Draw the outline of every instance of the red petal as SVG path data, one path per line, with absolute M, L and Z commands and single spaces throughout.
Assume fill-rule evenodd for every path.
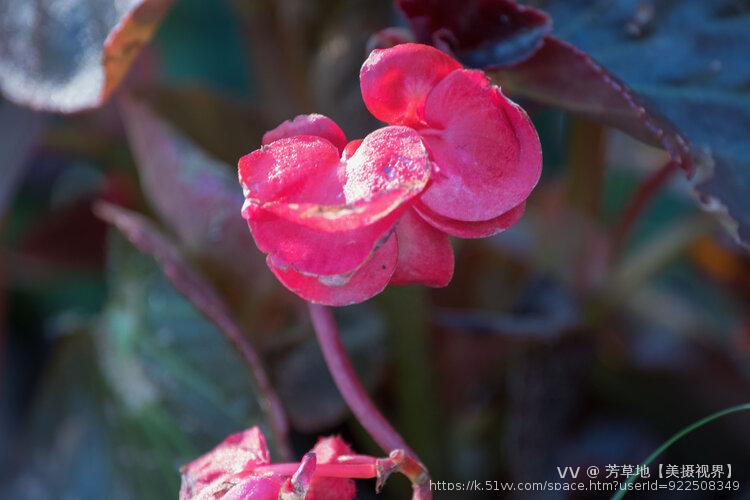
M 460 64 L 445 53 L 426 45 L 408 43 L 381 50 L 373 50 L 363 65 L 360 72 L 360 82 L 363 99 L 369 111 L 377 118 L 387 123 L 407 125 L 417 127 L 421 122 L 421 113 L 429 93 L 441 80 L 454 70 L 461 68 Z
M 318 137 L 308 136 L 299 136 L 278 140 L 241 158 L 239 162 L 239 177 L 248 203 L 246 216 L 252 215 L 252 211 L 261 207 L 264 203 L 285 200 L 293 201 L 298 203 L 309 202 L 334 204 L 344 202 L 343 192 L 338 178 L 339 152 L 329 141 Z
M 502 232 L 519 221 L 523 214 L 525 209 L 525 202 L 524 202 L 505 213 L 495 218 L 485 221 L 473 221 L 469 222 L 452 219 L 437 214 L 422 204 L 416 204 L 415 209 L 420 216 L 424 219 L 432 226 L 450 235 L 461 238 L 482 238 L 494 235 Z
M 355 498 L 356 492 L 356 488 L 354 480 L 316 476 L 313 480 L 305 500 L 349 500 Z M 335 462 L 337 458 L 343 455 L 349 455 L 353 453 L 351 448 L 344 440 L 337 436 L 320 438 L 315 446 L 311 451 L 315 453 L 318 464 L 326 464 Z
M 342 159 L 347 160 L 352 157 L 362 143 L 364 139 L 356 139 L 349 142 L 344 149 L 342 153 Z
M 270 463 L 269 453 L 264 436 L 257 426 L 229 436 L 211 451 L 189 463 L 181 469 L 182 481 L 180 492 L 180 500 L 187 500 L 199 498 L 213 498 L 220 492 L 226 491 L 227 487 L 225 483 L 230 477 L 248 470 L 255 466 Z
M 426 150 L 419 134 L 409 127 L 392 126 L 376 130 L 365 138 L 351 157 L 343 162 L 343 170 L 338 173 L 343 179 L 343 203 L 339 194 L 334 197 L 337 203 L 333 204 L 326 200 L 331 198 L 330 191 L 334 189 L 330 175 L 318 185 L 303 184 L 299 195 L 281 197 L 262 206 L 266 209 L 286 219 L 323 231 L 337 231 L 350 230 L 369 225 L 406 208 L 403 204 L 423 191 L 431 175 L 431 165 Z M 295 169 L 289 162 L 309 162 L 297 155 L 285 150 L 286 157 L 277 156 L 277 163 L 286 164 L 279 169 Z M 322 157 L 320 162 L 330 162 L 330 157 Z M 314 183 L 314 179 L 309 179 L 308 183 Z M 272 144 L 269 148 L 283 141 Z
M 239 172 L 247 198 L 243 212 L 259 249 L 303 274 L 324 275 L 338 275 L 353 272 L 369 257 L 373 249 L 407 206 L 408 202 L 423 190 L 430 176 L 430 163 L 420 136 L 413 130 L 406 127 L 385 127 L 368 135 L 351 158 L 342 164 L 334 147 L 326 140 L 309 136 L 302 136 L 279 140 L 240 159 Z
M 324 275 L 336 275 L 348 273 L 358 268 L 368 259 L 377 243 L 385 234 L 393 223 L 392 218 L 382 220 L 374 224 L 357 229 L 333 233 L 320 231 L 289 221 L 270 213 L 264 211 L 247 220 L 257 246 L 263 252 L 274 256 L 277 261 L 284 261 L 291 264 L 295 270 L 305 274 Z
M 391 279 L 391 284 L 409 284 L 420 283 L 434 287 L 442 287 L 447 285 L 452 278 L 454 267 L 454 261 L 452 247 L 447 235 L 426 223 L 415 211 L 409 210 L 402 216 L 396 227 L 399 253 L 397 267 Z
M 486 221 L 501 215 L 522 203 L 528 196 L 540 178 L 542 159 L 540 142 L 531 121 L 521 108 L 503 96 L 499 89 L 491 85 L 483 72 L 460 69 L 452 73 L 440 82 L 430 94 L 425 105 L 425 120 L 432 130 L 420 130 L 437 167 L 432 183 L 421 197 L 422 202 L 437 214 L 450 218 L 467 221 Z
M 306 115 L 300 115 L 291 120 L 288 120 L 282 123 L 274 129 L 265 133 L 262 140 L 262 145 L 267 145 L 275 141 L 280 139 L 304 135 L 316 136 L 324 138 L 330 142 L 341 152 L 344 148 L 347 142 L 345 134 L 337 124 L 331 119 L 323 115 L 317 114 L 310 114 Z
M 395 237 L 389 237 L 387 241 L 373 253 L 372 258 L 350 277 L 338 276 L 324 276 L 314 277 L 301 274 L 290 267 L 283 268 L 275 266 L 271 257 L 266 258 L 268 266 L 281 282 L 289 289 L 310 302 L 333 306 L 342 306 L 362 302 L 379 293 L 384 289 L 392 275 L 396 266 L 398 255 L 398 246 Z

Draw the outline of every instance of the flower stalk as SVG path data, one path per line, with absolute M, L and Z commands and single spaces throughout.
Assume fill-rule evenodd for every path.
M 357 375 L 340 338 L 338 329 L 331 310 L 325 306 L 309 303 L 308 305 L 313 326 L 326 363 L 337 387 L 352 412 L 363 427 L 383 450 L 390 454 L 389 458 L 377 463 L 378 488 L 382 487 L 386 478 L 393 472 L 401 472 L 411 480 L 414 494 L 412 499 L 431 499 L 431 493 L 429 489 L 430 477 L 420 459 L 378 409 L 370 398 Z

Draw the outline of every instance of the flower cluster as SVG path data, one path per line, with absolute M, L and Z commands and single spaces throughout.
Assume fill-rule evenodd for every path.
M 300 463 L 272 464 L 265 438 L 258 427 L 253 427 L 229 436 L 211 451 L 182 467 L 182 481 L 179 500 L 251 499 L 256 500 L 276 500 L 286 496 L 294 499 L 294 490 L 304 490 L 304 494 L 298 496 L 311 500 L 332 499 L 341 500 L 354 499 L 356 491 L 353 478 L 377 476 L 375 458 L 351 454 L 351 448 L 338 436 L 322 438 Z
M 524 111 L 493 86 L 483 72 L 465 69 L 447 54 L 422 44 L 404 44 L 371 52 L 360 73 L 362 95 L 369 112 L 389 125 L 348 143 L 343 131 L 329 118 L 319 115 L 302 115 L 265 134 L 262 147 L 239 160 L 239 176 L 245 196 L 243 212 L 259 250 L 267 254 L 268 266 L 285 286 L 308 301 L 329 305 L 345 305 L 363 301 L 382 291 L 389 284 L 420 283 L 436 287 L 447 285 L 453 274 L 454 261 L 449 235 L 467 239 L 494 235 L 520 220 L 525 202 L 541 174 L 541 148 L 535 129 Z
M 182 479 L 179 499 L 185 500 L 352 500 L 356 494 L 355 479 L 376 479 L 376 493 L 380 492 L 388 477 L 396 471 L 410 479 L 415 490 L 414 499 L 424 498 L 421 493 L 426 485 L 424 467 L 402 449 L 394 449 L 388 457 L 378 458 L 367 455 L 353 454 L 349 445 L 338 436 L 319 438 L 317 444 L 299 462 L 283 463 L 271 463 L 268 449 L 263 432 L 256 426 L 229 436 L 213 449 L 181 468 Z

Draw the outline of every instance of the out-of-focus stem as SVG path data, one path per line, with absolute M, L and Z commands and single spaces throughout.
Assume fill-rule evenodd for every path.
M 205 315 L 229 341 L 242 357 L 253 379 L 260 394 L 260 403 L 267 416 L 269 425 L 276 441 L 276 446 L 283 459 L 291 459 L 291 451 L 288 438 L 288 421 L 279 397 L 273 387 L 260 356 L 243 332 L 237 321 L 218 293 L 202 275 L 187 264 L 179 250 L 144 218 L 136 213 L 108 203 L 100 202 L 94 206 L 94 213 L 103 220 L 117 227 L 130 242 L 141 252 L 154 258 L 167 279 L 194 307 Z
M 430 478 L 422 462 L 373 403 L 359 379 L 356 373 L 340 338 L 337 326 L 331 310 L 323 305 L 308 304 L 313 326 L 325 360 L 331 374 L 342 396 L 355 416 L 363 427 L 384 451 L 405 454 L 398 462 L 399 466 L 397 470 L 407 475 L 412 482 L 414 494 L 413 499 L 431 499 L 431 493 L 429 488 Z
M 614 227 L 612 239 L 612 255 L 616 256 L 620 254 L 631 234 L 636 222 L 661 188 L 668 181 L 671 176 L 679 167 L 678 163 L 670 160 L 648 177 L 637 189 L 627 203 Z
M 606 246 L 600 244 L 599 229 L 601 210 L 601 202 L 605 173 L 606 136 L 604 128 L 601 124 L 584 117 L 574 117 L 570 127 L 570 144 L 568 153 L 567 196 L 570 205 L 579 215 L 572 222 L 574 231 L 579 231 L 580 245 L 574 261 L 571 265 L 574 272 L 573 285 L 580 295 L 586 295 L 601 279 L 600 267 L 597 263 L 605 261 L 607 253 Z
M 282 405 L 281 401 L 272 385 L 262 360 L 258 353 L 243 333 L 237 323 L 226 314 L 216 314 L 209 308 L 203 307 L 197 302 L 192 303 L 215 323 L 242 356 L 262 397 L 261 402 L 268 417 L 270 426 L 275 438 L 278 451 L 285 458 L 292 457 L 292 452 L 288 438 L 289 427 L 287 417 Z
M 575 117 L 571 123 L 570 142 L 568 157 L 568 198 L 573 206 L 594 219 L 599 217 L 605 170 L 605 160 L 606 140 L 604 128 L 601 124 L 582 117 Z

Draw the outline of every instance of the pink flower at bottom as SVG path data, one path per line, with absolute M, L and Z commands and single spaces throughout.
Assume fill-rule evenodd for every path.
M 182 467 L 182 481 L 179 500 L 278 500 L 281 492 L 293 491 L 292 476 L 298 470 L 309 475 L 297 481 L 306 491 L 306 500 L 350 500 L 355 497 L 356 491 L 354 480 L 345 474 L 352 473 L 354 478 L 359 469 L 365 470 L 369 475 L 360 474 L 365 477 L 375 477 L 375 458 L 352 456 L 350 462 L 357 460 L 365 466 L 338 464 L 339 460 L 351 455 L 351 449 L 339 436 L 321 438 L 303 462 L 295 464 L 272 464 L 264 436 L 257 426 L 229 436 L 211 451 Z

